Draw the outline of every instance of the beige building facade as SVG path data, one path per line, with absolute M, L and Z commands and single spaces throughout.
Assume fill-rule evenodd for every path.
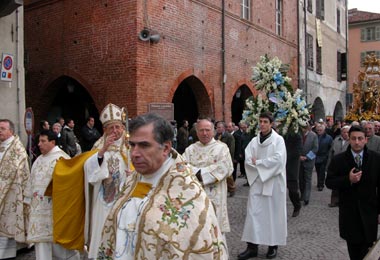
M 15 124 L 16 130 L 16 134 L 20 136 L 25 144 L 27 139 L 24 124 L 25 102 L 25 81 L 24 58 L 24 51 L 23 24 L 24 22 L 22 1 L 12 0 L 2 0 L 0 4 L 0 62 L 2 62 L 2 72 L 4 77 L 0 82 L 0 102 L 1 106 L 0 113 L 0 118 L 4 118 L 12 120 Z M 4 67 L 11 68 L 5 71 Z M 3 57 L 9 57 L 6 59 Z
M 329 118 L 336 120 L 341 120 L 344 118 L 346 102 L 346 69 L 347 37 L 347 4 L 346 0 L 305 0 L 299 2 L 299 46 L 300 50 L 299 61 L 300 88 L 304 90 L 306 97 L 308 103 L 313 105 L 312 110 L 312 115 L 314 120 Z

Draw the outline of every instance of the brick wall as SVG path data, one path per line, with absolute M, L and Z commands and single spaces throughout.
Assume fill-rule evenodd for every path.
M 282 38 L 275 35 L 275 18 L 274 1 L 253 0 L 252 21 L 240 20 L 240 1 L 225 0 L 225 67 L 227 76 L 225 86 L 225 103 L 222 105 L 222 22 L 221 1 L 192 0 L 180 0 L 162 1 L 85 0 L 79 1 L 67 0 L 35 1 L 25 1 L 25 48 L 29 57 L 27 66 L 26 91 L 27 106 L 33 106 L 37 117 L 43 117 L 56 92 L 51 83 L 60 76 L 70 76 L 79 82 L 91 95 L 99 111 L 109 102 L 128 107 L 131 116 L 146 112 L 150 102 L 171 102 L 176 89 L 181 82 L 190 76 L 196 76 L 201 84 L 193 87 L 201 113 L 209 113 L 216 118 L 229 120 L 231 116 L 230 109 L 233 95 L 243 82 L 254 92 L 253 84 L 249 81 L 252 73 L 250 68 L 255 65 L 260 55 L 268 54 L 272 56 L 277 56 L 286 63 L 291 63 L 295 87 L 297 78 L 297 1 L 284 1 L 284 34 Z M 155 44 L 138 40 L 138 34 L 144 27 L 148 27 L 160 34 L 161 40 Z

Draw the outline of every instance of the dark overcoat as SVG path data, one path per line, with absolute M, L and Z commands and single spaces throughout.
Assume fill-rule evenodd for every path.
M 299 177 L 300 157 L 302 150 L 302 138 L 300 133 L 290 133 L 286 135 L 285 134 L 284 138 L 287 154 L 287 158 L 286 171 L 287 181 L 298 181 Z
M 363 152 L 362 169 L 362 175 L 361 180 L 357 183 L 351 184 L 349 177 L 350 170 L 356 166 L 351 150 L 349 145 L 346 151 L 333 157 L 329 166 L 326 181 L 326 186 L 331 189 L 335 190 L 339 190 L 339 228 L 341 237 L 351 243 L 371 243 L 377 240 L 378 219 L 380 200 L 379 192 L 380 184 L 380 154 L 376 152 L 369 150 L 365 147 Z

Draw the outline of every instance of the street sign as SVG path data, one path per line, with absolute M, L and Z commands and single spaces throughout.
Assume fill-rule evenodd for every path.
M 5 81 L 12 81 L 13 62 L 13 55 L 9 54 L 3 53 L 2 57 L 1 68 L 0 80 Z
M 24 121 L 25 129 L 28 135 L 32 135 L 33 134 L 34 122 L 34 115 L 31 107 L 28 107 L 25 112 L 24 119 Z
M 149 112 L 155 113 L 160 115 L 164 118 L 169 121 L 174 120 L 174 104 L 172 103 L 150 103 L 148 109 Z

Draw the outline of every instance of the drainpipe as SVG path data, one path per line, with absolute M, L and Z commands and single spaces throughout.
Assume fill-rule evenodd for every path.
M 222 26 L 221 30 L 222 36 L 221 34 L 222 40 L 221 52 L 222 64 L 222 108 L 222 118 L 224 122 L 225 120 L 225 85 L 226 81 L 225 62 L 225 0 L 222 0 L 222 22 L 221 26 Z
M 16 11 L 16 56 L 16 67 L 15 65 L 16 73 L 16 77 L 17 91 L 16 96 L 17 116 L 18 121 L 17 124 L 17 134 L 20 138 L 21 140 L 21 125 L 22 117 L 20 113 L 21 113 L 21 107 L 20 109 L 21 103 L 20 98 L 20 94 L 21 88 L 20 90 L 20 85 L 23 82 L 21 78 L 22 74 L 22 70 L 20 74 L 20 57 L 24 57 L 20 54 L 19 44 L 20 46 L 20 40 L 19 33 L 20 35 L 19 18 L 19 8 L 17 8 Z
M 300 88 L 301 84 L 301 73 L 300 75 L 301 69 L 301 61 L 300 48 L 301 44 L 300 35 L 300 27 L 299 23 L 300 13 L 300 2 L 296 2 L 298 3 L 297 10 L 297 34 L 298 44 L 297 53 L 298 71 L 298 88 Z
M 345 18 L 346 36 L 346 70 L 346 92 L 345 90 L 346 96 L 346 103 L 345 108 L 347 112 L 347 103 L 348 87 L 349 89 L 348 82 L 348 75 L 349 77 L 348 64 L 349 60 L 347 59 L 349 58 L 348 53 L 348 35 L 349 37 L 348 30 L 348 4 L 346 0 L 345 5 Z
M 307 48 L 306 44 L 307 32 L 307 15 L 306 0 L 304 0 L 304 6 L 303 4 L 304 14 L 304 41 L 305 59 L 305 66 L 304 71 L 305 69 L 305 94 L 306 92 L 305 100 L 307 104 L 308 102 L 308 78 L 307 71 L 308 73 L 307 62 Z

